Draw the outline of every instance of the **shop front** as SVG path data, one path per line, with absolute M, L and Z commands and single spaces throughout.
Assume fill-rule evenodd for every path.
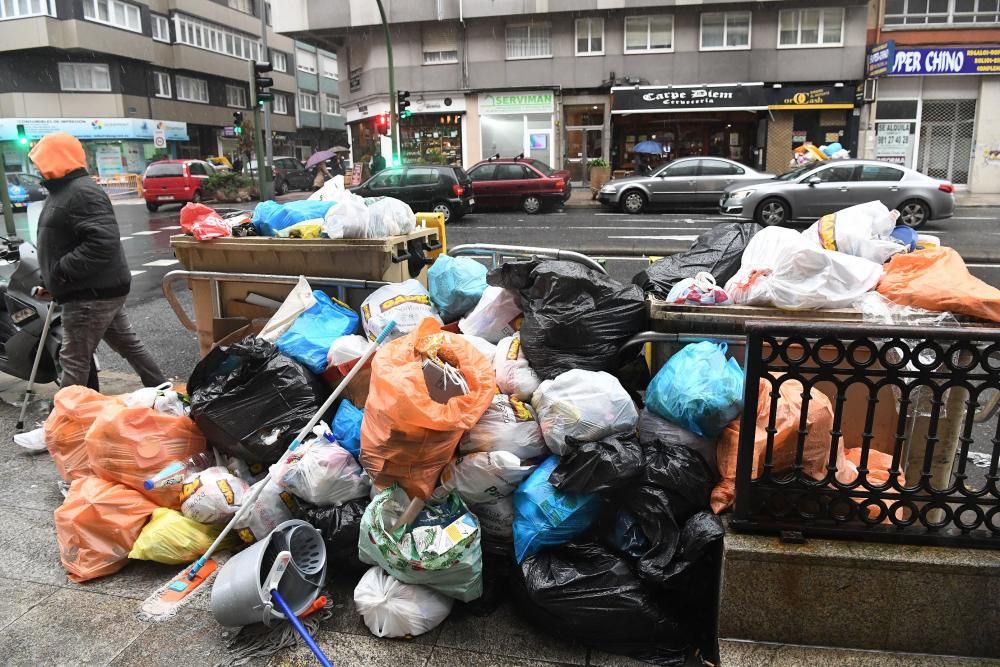
M 392 153 L 390 137 L 382 134 L 378 129 L 377 118 L 382 115 L 389 113 L 389 105 L 387 100 L 383 99 L 341 107 L 345 114 L 350 142 L 352 164 L 369 164 L 374 156 L 380 153 L 386 156 L 387 160 Z
M 768 119 L 765 161 L 766 170 L 773 173 L 781 173 L 788 170 L 794 149 L 807 143 L 817 146 L 839 143 L 855 158 L 857 154 L 858 117 L 855 111 L 857 103 L 857 81 L 805 84 L 772 84 L 767 88 L 768 98 Z
M 564 96 L 562 102 L 563 115 L 565 156 L 563 167 L 569 171 L 573 182 L 579 186 L 589 182 L 590 164 L 596 160 L 607 160 L 609 137 L 606 111 L 608 99 L 606 95 L 599 96 Z
M 482 93 L 477 97 L 480 131 L 480 160 L 498 154 L 502 157 L 513 157 L 521 155 L 542 161 L 554 166 L 557 153 L 554 130 L 555 117 L 555 93 L 551 90 L 511 91 Z
M 459 94 L 434 97 L 411 93 L 411 115 L 399 122 L 401 158 L 405 164 L 421 163 L 434 164 L 462 165 L 466 163 L 464 152 L 467 142 L 463 139 L 466 130 L 465 115 L 466 109 L 464 95 Z

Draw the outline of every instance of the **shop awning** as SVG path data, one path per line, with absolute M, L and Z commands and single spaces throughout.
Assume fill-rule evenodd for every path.
M 738 84 L 612 87 L 612 114 L 687 112 L 696 111 L 758 111 L 767 109 L 766 91 L 763 83 Z
M 774 110 L 853 109 L 856 103 L 856 86 L 854 82 L 845 82 L 842 86 L 832 85 L 804 86 L 800 85 L 784 86 L 769 89 L 769 109 Z

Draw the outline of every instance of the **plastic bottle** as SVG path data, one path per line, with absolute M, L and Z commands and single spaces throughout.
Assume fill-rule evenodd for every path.
M 207 469 L 215 464 L 213 457 L 207 452 L 202 452 L 184 461 L 175 461 L 170 463 L 154 476 L 144 481 L 144 489 L 150 490 L 181 483 L 187 475 Z

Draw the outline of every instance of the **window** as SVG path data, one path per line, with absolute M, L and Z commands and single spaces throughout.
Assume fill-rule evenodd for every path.
M 582 18 L 576 20 L 576 55 L 602 55 L 604 51 L 603 39 L 604 33 L 604 22 L 603 18 Z
M 424 62 L 425 65 L 445 64 L 452 64 L 458 62 L 458 55 L 457 50 L 433 51 L 425 51 L 423 52 Z
M 317 58 L 315 53 L 300 50 L 296 50 L 296 62 L 298 70 L 309 73 L 315 74 L 317 71 Z
M 751 12 L 716 12 L 714 13 L 702 13 L 701 18 L 701 50 L 744 49 L 750 49 L 750 32 Z
M 323 56 L 321 56 L 322 73 L 324 77 L 335 80 L 338 80 L 338 64 L 336 59 Z
M 177 100 L 205 103 L 209 103 L 208 86 L 207 81 L 184 76 L 176 75 Z
M 228 7 L 247 14 L 253 14 L 253 0 L 228 0 Z
M 706 159 L 700 161 L 701 165 L 700 175 L 707 176 L 721 176 L 740 175 L 744 174 L 744 170 L 738 166 L 718 160 L 712 160 Z
M 827 8 L 825 9 L 804 9 L 784 10 L 779 13 L 779 35 L 778 48 L 786 48 L 804 46 L 842 46 L 844 19 L 844 10 L 840 8 Z
M 287 58 L 286 53 L 271 50 L 271 64 L 274 70 L 280 72 L 288 72 Z
M 495 165 L 487 164 L 475 168 L 470 171 L 469 175 L 472 181 L 487 181 L 494 180 Z
M 380 172 L 369 181 L 369 188 L 383 188 L 396 187 L 400 185 L 402 177 L 402 170 L 398 169 L 392 169 Z
M 205 164 L 198 162 L 192 162 L 188 164 L 188 168 L 190 175 L 195 176 L 207 176 L 208 174 Z
M 663 16 L 634 16 L 625 18 L 625 53 L 644 53 L 669 52 L 673 50 L 673 16 L 665 15 Z
M 226 85 L 226 92 L 227 106 L 244 109 L 247 108 L 247 90 L 241 86 Z
M 412 167 L 407 169 L 404 182 L 405 186 L 417 186 L 436 185 L 438 181 L 438 173 L 436 169 L 423 167 Z
M 88 63 L 59 63 L 60 86 L 63 91 L 88 91 L 111 92 L 111 87 L 109 69 L 108 65 Z
M 495 180 L 520 180 L 536 176 L 529 169 L 519 164 L 499 164 L 496 168 L 496 175 Z
M 552 56 L 551 43 L 551 26 L 547 23 L 509 25 L 506 29 L 506 59 L 514 59 L 545 58 Z
M 153 14 L 151 15 L 152 29 L 152 37 L 154 40 L 168 43 L 171 41 L 170 34 L 170 25 L 168 17 Z
M 458 63 L 457 39 L 454 28 L 446 24 L 433 24 L 423 28 L 422 37 L 423 63 L 428 65 Z
M 952 25 L 966 26 L 970 24 L 1000 24 L 1000 2 L 996 0 L 887 0 L 885 7 L 884 25 L 888 28 L 904 26 L 916 26 L 927 25 L 941 27 Z
M 163 72 L 153 72 L 154 80 L 154 93 L 156 97 L 167 98 L 171 98 L 172 94 L 171 81 L 169 73 Z
M 324 107 L 324 113 L 331 115 L 336 115 L 340 113 L 339 102 L 339 98 L 325 94 L 323 95 Z
M 692 177 L 698 175 L 698 160 L 684 160 L 668 165 L 658 174 L 667 177 Z
M 310 112 L 318 112 L 318 100 L 315 94 L 303 92 L 299 92 L 299 106 L 300 110 Z
M 84 16 L 87 20 L 103 23 L 116 27 L 136 32 L 141 32 L 140 10 L 137 6 L 114 0 L 84 0 L 83 4 Z
M 243 34 L 222 26 L 181 14 L 174 14 L 174 35 L 176 43 L 203 49 L 246 60 L 261 60 L 262 47 L 258 38 Z
M 147 169 L 144 175 L 144 179 L 154 178 L 177 177 L 183 176 L 183 165 L 179 163 L 152 163 Z
M 852 181 L 855 167 L 851 165 L 841 165 L 839 166 L 832 166 L 810 174 L 806 181 L 814 177 L 818 178 L 823 182 L 827 183 Z
M 30 17 L 35 16 L 56 16 L 54 5 L 54 0 L 2 0 L 0 3 L 0 20 L 5 20 Z
M 274 97 L 272 103 L 272 112 L 280 114 L 288 115 L 287 100 L 285 95 L 278 93 L 274 93 Z
M 861 181 L 900 181 L 903 176 L 903 171 L 892 167 L 877 165 L 863 165 L 860 178 Z

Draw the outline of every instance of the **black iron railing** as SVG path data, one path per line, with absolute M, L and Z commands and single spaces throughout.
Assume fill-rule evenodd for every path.
M 1000 394 L 1000 329 L 853 325 L 776 324 L 772 322 L 752 322 L 747 327 L 745 407 L 739 434 L 734 529 L 924 544 L 1000 547 L 1000 495 L 998 469 L 1000 438 L 997 399 Z

